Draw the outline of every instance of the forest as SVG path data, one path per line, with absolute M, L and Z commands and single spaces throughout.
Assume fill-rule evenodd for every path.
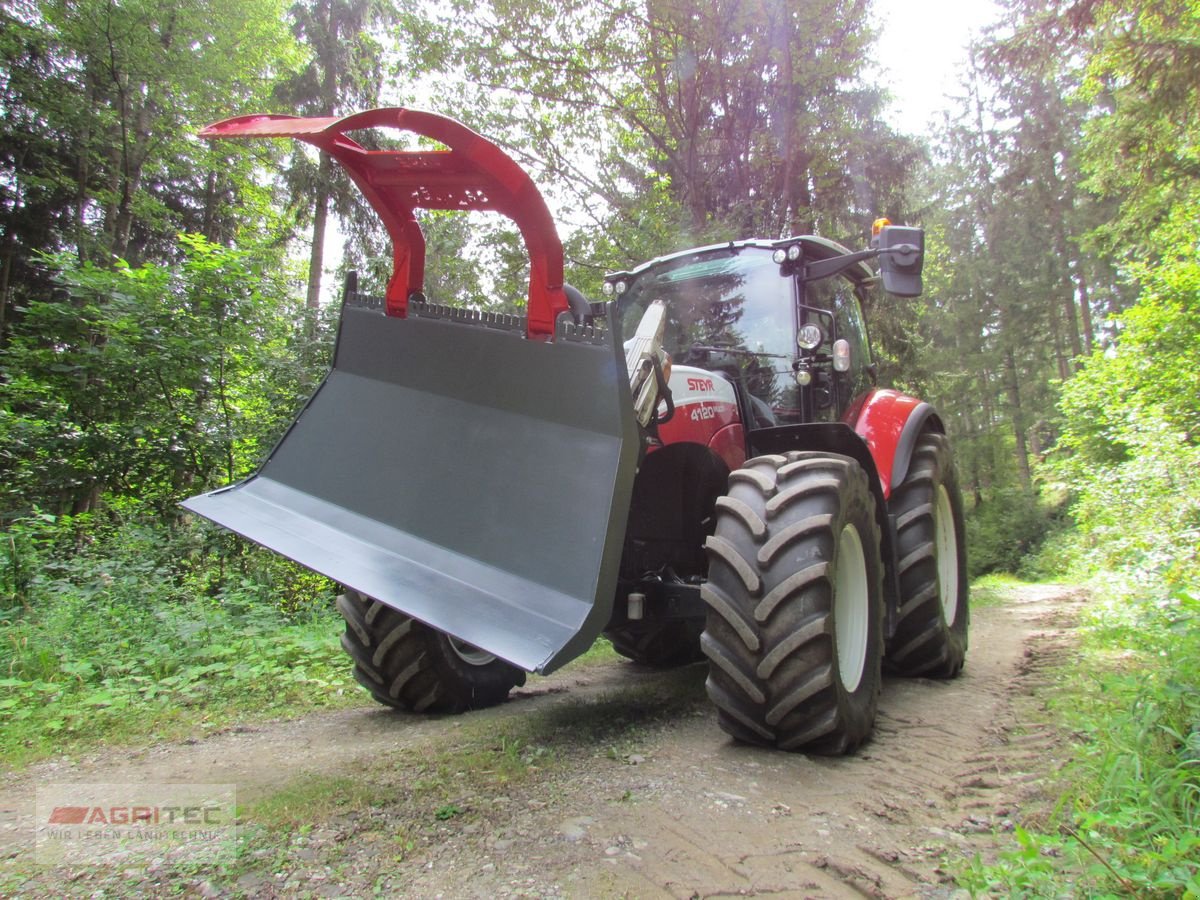
M 3 0 L 0 9 L 0 702 L 4 762 L 17 766 L 102 737 L 183 735 L 202 707 L 228 716 L 286 714 L 345 701 L 331 583 L 182 513 L 180 499 L 249 475 L 323 376 L 329 360 L 342 275 L 350 269 L 380 288 L 392 264 L 386 234 L 330 159 L 283 142 L 201 142 L 202 125 L 248 111 L 333 116 L 381 105 L 421 107 L 452 116 L 499 143 L 533 175 L 561 226 L 570 283 L 599 300 L 603 275 L 682 248 L 737 238 L 816 234 L 860 248 L 877 216 L 926 229 L 925 291 L 920 298 L 884 298 L 867 311 L 881 382 L 930 400 L 947 420 L 966 501 L 971 578 L 1075 581 L 1093 586 L 1084 644 L 1099 668 L 1062 705 L 1082 741 L 1056 825 L 1024 831 L 1011 857 L 975 877 L 996 890 L 1038 889 L 1076 877 L 1146 896 L 1200 895 L 1200 240 L 1200 4 L 1193 0 L 1001 0 L 1002 18 L 975 43 L 950 110 L 924 135 L 903 134 L 887 123 L 889 96 L 872 55 L 877 36 L 868 0 L 120 0 Z M 425 213 L 431 302 L 501 311 L 518 310 L 527 276 L 517 236 L 486 217 Z

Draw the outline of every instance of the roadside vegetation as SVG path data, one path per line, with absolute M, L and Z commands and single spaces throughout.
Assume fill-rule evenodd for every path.
M 1069 490 L 1073 527 L 1052 536 L 1029 567 L 1034 572 L 1087 584 L 1092 598 L 1082 622 L 1078 659 L 1061 670 L 1043 698 L 1073 740 L 1074 758 L 1047 791 L 1060 797 L 1052 809 L 1035 811 L 1031 824 L 1015 829 L 1015 847 L 990 865 L 977 859 L 960 879 L 973 893 L 1002 896 L 1062 896 L 1066 884 L 1076 896 L 1200 897 L 1200 449 L 1194 440 L 1197 391 L 1182 383 L 1193 378 L 1200 332 L 1194 315 L 1200 295 L 1200 264 L 1178 261 L 1146 274 L 1144 297 L 1122 321 L 1122 338 L 1114 352 L 1097 356 L 1063 389 L 1064 453 L 1048 461 L 1043 472 L 1048 491 Z M 1190 360 L 1186 369 L 1160 368 L 1140 386 L 1146 358 L 1165 359 L 1189 341 L 1191 348 L 1175 361 Z M 1189 409 L 1177 402 L 1191 396 Z
M 1044 783 L 1044 805 L 1023 809 L 1007 849 L 995 860 L 975 859 L 957 872 L 958 881 L 975 896 L 1071 897 L 1075 896 L 1200 897 L 1200 595 L 1193 589 L 1139 589 L 1114 585 L 1111 571 L 1090 583 L 1092 602 L 1085 613 L 1075 659 L 1052 674 L 1056 682 L 1039 696 L 1072 742 L 1072 758 L 1063 771 Z
M 55 522 L 48 517 L 13 523 L 0 558 L 5 567 L 6 605 L 0 613 L 0 710 L 6 725 L 0 732 L 0 762 L 11 766 L 57 753 L 84 754 L 109 744 L 124 745 L 208 734 L 231 725 L 360 701 L 337 641 L 341 622 L 331 609 L 332 585 L 285 562 L 254 552 L 216 589 L 206 582 L 215 572 L 187 569 L 205 528 L 180 528 L 177 534 L 129 525 L 90 546 L 62 554 L 61 541 L 74 548 L 80 521 Z M 14 600 L 13 581 L 21 583 L 21 598 Z
M 1074 758 L 1047 792 L 1061 799 L 1016 830 L 1013 850 L 991 865 L 978 860 L 961 879 L 974 893 L 1001 896 L 1200 897 L 1200 379 L 1200 256 L 1194 226 L 1200 183 L 1193 164 L 1200 131 L 1195 115 L 1179 116 L 1181 109 L 1196 109 L 1200 69 L 1193 49 L 1200 30 L 1200 8 L 1194 3 L 1150 3 L 1131 13 L 1115 4 L 1082 4 L 1064 18 L 1048 11 L 1015 19 L 1012 35 L 984 51 L 1007 60 L 1054 31 L 1070 39 L 1080 55 L 1068 66 L 1073 104 L 1105 100 L 1105 112 L 1082 126 L 1079 153 L 1084 186 L 1110 205 L 1109 217 L 1084 238 L 1088 245 L 1105 248 L 1137 300 L 1103 324 L 1108 344 L 1089 353 L 1059 388 L 1057 444 L 1034 469 L 1044 503 L 1070 515 L 1019 568 L 1029 575 L 1088 583 L 1092 599 L 1084 616 L 1077 659 L 1064 668 L 1044 699 L 1073 739 Z

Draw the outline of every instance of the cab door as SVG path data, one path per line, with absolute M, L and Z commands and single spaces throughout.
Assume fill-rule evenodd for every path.
M 808 282 L 803 285 L 804 299 L 801 305 L 800 325 L 815 324 L 821 328 L 822 342 L 814 351 L 813 359 L 824 363 L 814 367 L 814 379 L 811 391 L 813 409 L 808 421 L 839 421 L 855 398 L 870 389 L 874 383 L 874 369 L 866 325 L 861 306 L 860 286 L 847 276 L 838 275 Z M 849 368 L 845 371 L 836 371 L 832 365 L 837 341 L 845 341 L 849 352 Z

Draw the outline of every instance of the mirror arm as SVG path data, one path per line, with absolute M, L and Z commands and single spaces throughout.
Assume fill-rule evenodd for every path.
M 806 264 L 804 270 L 805 280 L 818 280 L 838 274 L 857 262 L 877 257 L 882 251 L 876 248 L 865 250 Z

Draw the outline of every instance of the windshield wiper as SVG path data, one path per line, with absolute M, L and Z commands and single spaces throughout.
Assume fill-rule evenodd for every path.
M 725 353 L 735 355 L 791 360 L 789 355 L 768 353 L 764 351 L 755 351 L 732 346 L 714 346 L 694 344 L 688 348 L 689 352 Z

